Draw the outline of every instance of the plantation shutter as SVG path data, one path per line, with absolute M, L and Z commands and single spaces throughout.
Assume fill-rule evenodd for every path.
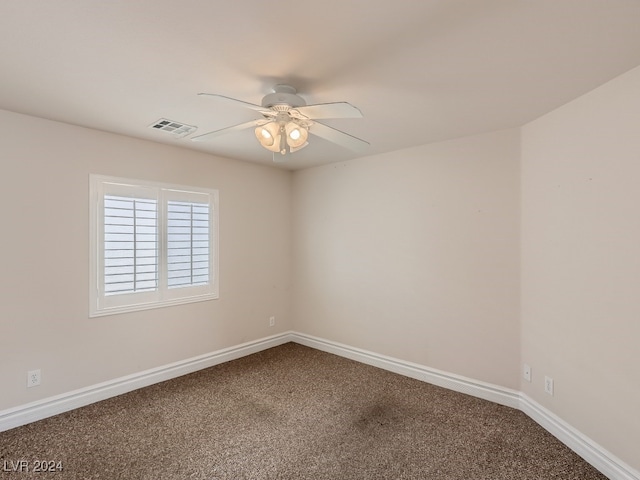
M 90 214 L 91 231 L 90 304 L 90 317 L 214 299 L 218 298 L 217 229 L 218 191 L 209 189 L 195 188 L 187 190 L 171 185 L 92 175 L 90 186 L 91 207 Z
M 140 198 L 112 195 L 104 195 L 104 296 L 153 291 L 158 289 L 158 207 L 156 199 Z
M 189 286 L 207 285 L 210 280 L 210 223 L 209 212 L 210 208 L 208 203 L 169 200 L 167 204 L 167 276 L 168 288 L 177 288 Z

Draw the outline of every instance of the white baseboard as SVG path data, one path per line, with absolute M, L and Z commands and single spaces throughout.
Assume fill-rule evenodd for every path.
M 521 410 L 611 480 L 640 480 L 640 473 L 626 464 L 586 436 L 521 392 L 490 384 L 386 356 L 304 334 L 292 332 L 292 341 L 307 346 L 410 377 L 452 390 L 470 395 Z
M 518 408 L 520 401 L 519 392 L 461 376 L 371 352 L 304 334 L 292 332 L 292 341 L 307 346 L 354 360 L 386 370 L 462 393 L 494 402 L 503 405 Z
M 520 404 L 519 409 L 535 421 L 606 476 L 613 480 L 640 480 L 640 473 L 612 454 L 550 411 L 546 409 L 523 393 L 520 393 Z
M 239 358 L 292 341 L 291 333 L 284 333 L 253 341 L 152 369 L 144 371 L 41 400 L 9 409 L 0 411 L 0 431 L 4 431 L 68 411 L 154 384 L 171 379 L 222 363 Z
M 287 332 L 268 337 L 145 371 L 6 410 L 0 412 L 0 431 L 7 430 L 154 384 L 239 358 L 289 342 L 293 342 L 373 366 L 455 391 L 521 410 L 610 479 L 615 480 L 640 480 L 640 473 L 632 468 L 548 410 L 521 392 L 431 368 L 297 332 Z

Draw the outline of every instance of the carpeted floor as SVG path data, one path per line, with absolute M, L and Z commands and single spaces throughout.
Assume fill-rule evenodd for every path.
M 0 477 L 10 479 L 207 479 L 316 479 L 349 480 L 374 479 L 541 480 L 550 479 L 605 480 L 602 475 L 521 412 L 306 347 L 291 343 L 5 432 L 0 433 Z M 47 461 L 44 466 L 54 471 L 47 473 L 33 472 L 37 461 Z

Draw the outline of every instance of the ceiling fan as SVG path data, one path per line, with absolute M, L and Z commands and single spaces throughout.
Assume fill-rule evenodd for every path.
M 280 83 L 273 88 L 274 92 L 266 95 L 258 105 L 217 94 L 203 93 L 197 94 L 210 96 L 254 110 L 261 114 L 262 118 L 192 137 L 192 141 L 205 141 L 221 135 L 254 127 L 256 138 L 263 147 L 273 152 L 274 161 L 283 161 L 287 156 L 307 146 L 309 133 L 356 152 L 362 152 L 370 143 L 317 121 L 321 119 L 352 118 L 363 118 L 360 110 L 346 102 L 341 102 L 307 105 L 305 100 L 298 95 L 294 87 Z

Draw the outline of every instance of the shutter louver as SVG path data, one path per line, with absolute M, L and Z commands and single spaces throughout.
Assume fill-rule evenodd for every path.
M 154 291 L 158 289 L 158 234 L 157 201 L 153 199 L 137 198 L 109 195 L 104 195 L 104 296 L 132 293 Z

